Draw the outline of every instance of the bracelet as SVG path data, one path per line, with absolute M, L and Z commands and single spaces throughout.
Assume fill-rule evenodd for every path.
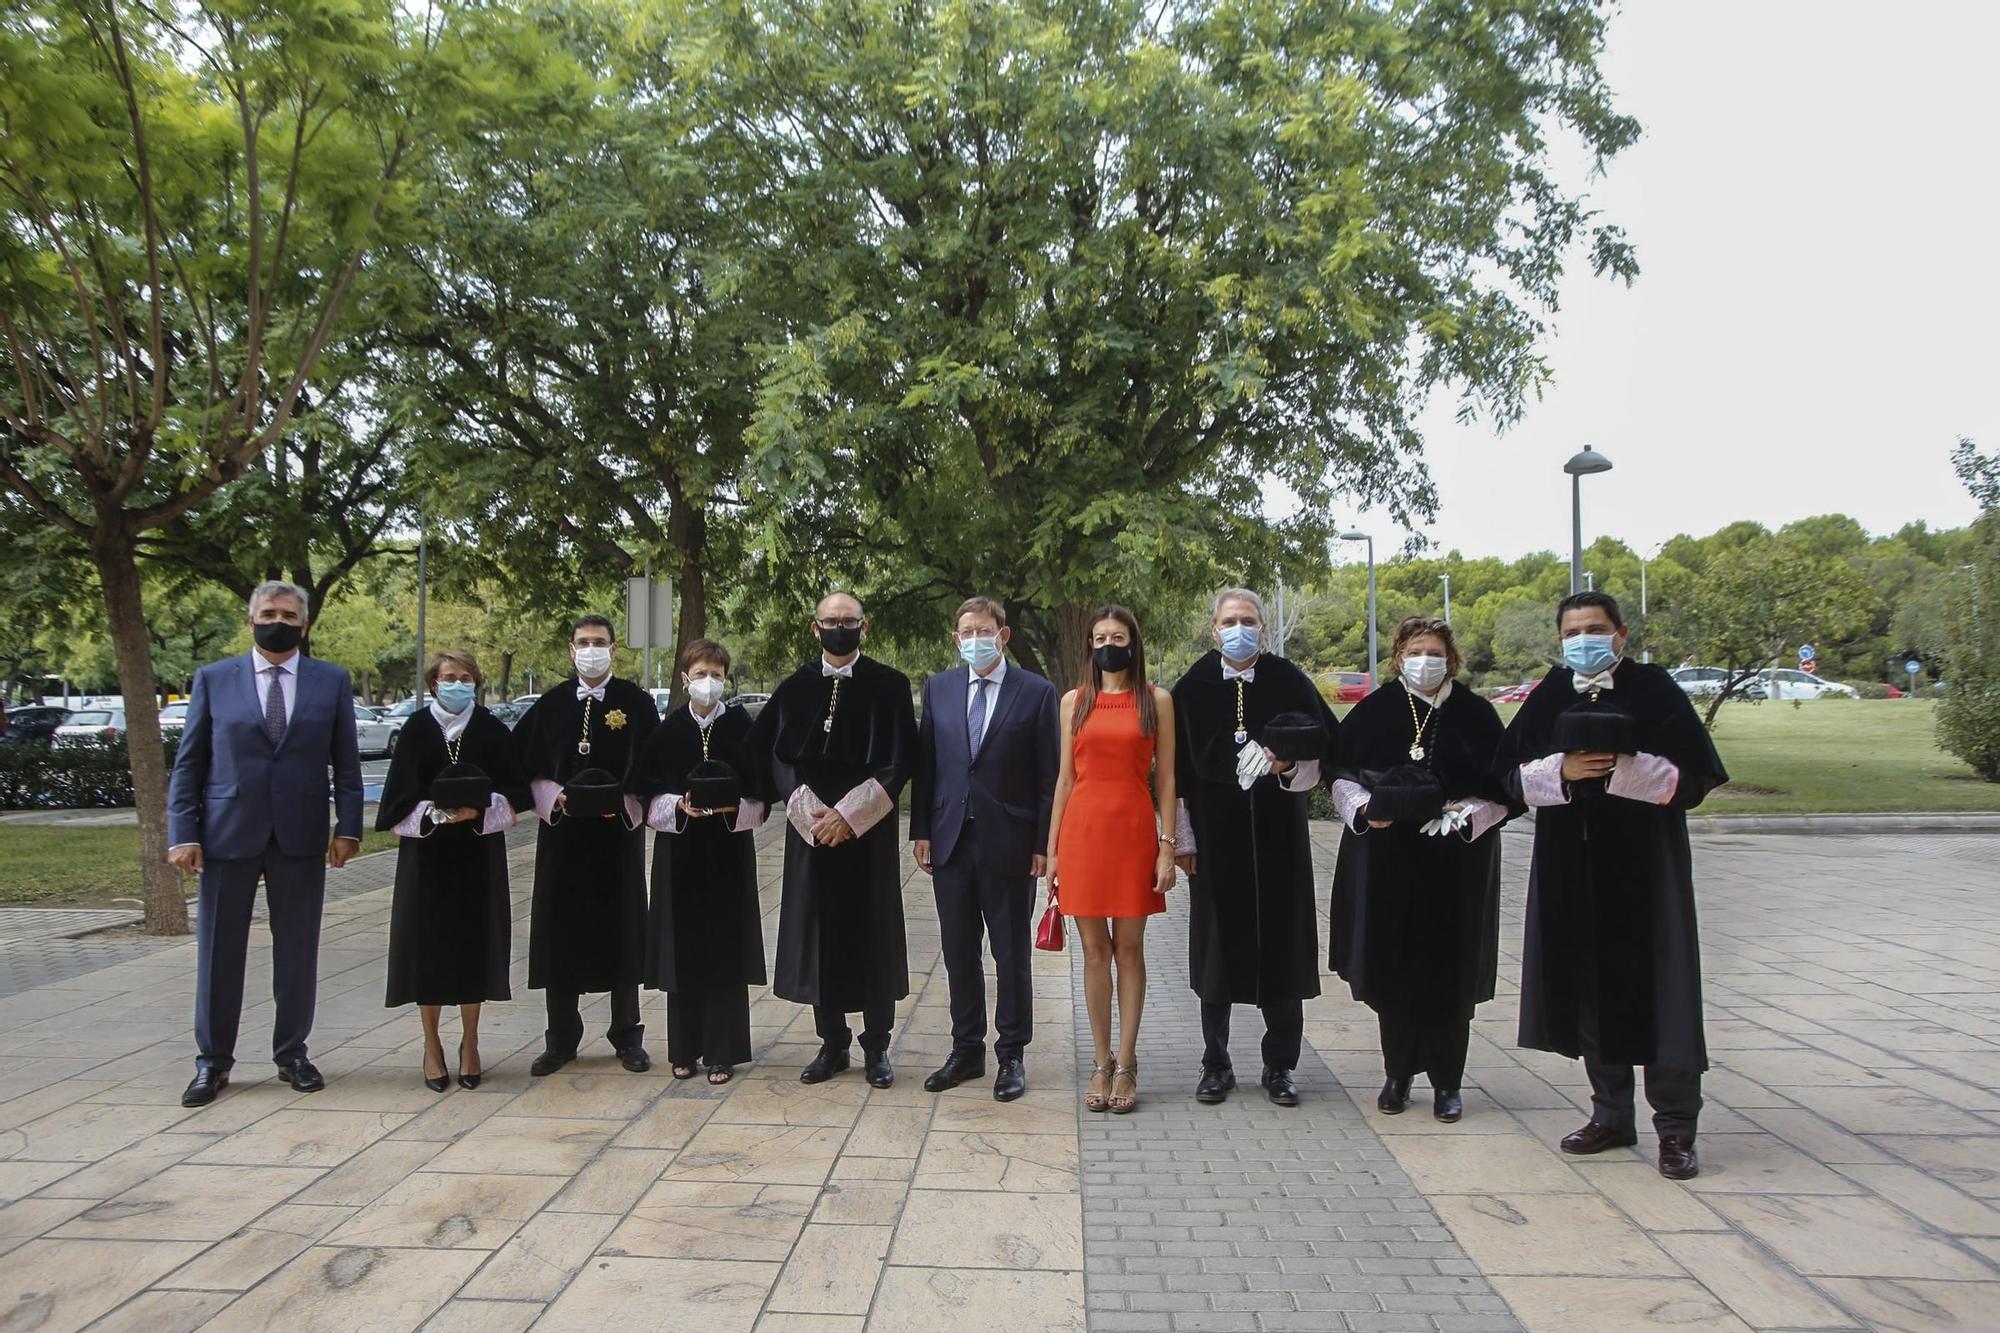
M 1176 838 L 1171 836 L 1161 835 L 1157 840 L 1160 845 L 1164 846 L 1171 847 L 1176 845 Z

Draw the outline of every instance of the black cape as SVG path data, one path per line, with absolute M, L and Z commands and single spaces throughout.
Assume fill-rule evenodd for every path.
M 1501 836 L 1497 827 L 1470 844 L 1458 835 L 1425 836 L 1418 821 L 1357 833 L 1344 829 L 1331 896 L 1329 967 L 1348 982 L 1352 996 L 1378 1010 L 1464 1020 L 1495 993 L 1500 892 Z M 1344 720 L 1330 777 L 1368 787 L 1375 775 L 1416 762 L 1408 756 L 1415 730 L 1410 714 L 1413 702 L 1424 727 L 1427 768 L 1438 777 L 1446 801 L 1483 797 L 1511 807 L 1510 797 L 1491 774 L 1492 755 L 1502 736 L 1502 724 L 1491 702 L 1456 683 L 1433 718 L 1429 704 L 1410 696 L 1400 681 L 1391 681 L 1356 704 Z
M 505 835 L 482 833 L 484 814 L 478 823 L 436 826 L 426 836 L 400 839 L 389 932 L 386 1005 L 458 1005 L 510 999 L 511 909 Z M 442 728 L 427 707 L 406 722 L 390 762 L 378 808 L 377 830 L 392 830 L 427 796 L 432 779 L 451 762 Z M 517 813 L 532 817 L 532 799 L 505 724 L 477 705 L 458 743 L 458 761 L 481 768 Z
M 646 985 L 666 992 L 692 992 L 765 984 L 766 975 L 757 888 L 754 832 L 731 832 L 729 814 L 684 819 L 680 832 L 655 835 L 646 949 Z M 690 770 L 704 759 L 700 726 L 685 705 L 671 712 L 652 734 L 640 756 L 630 784 L 644 806 L 662 794 L 686 795 Z M 729 764 L 746 783 L 754 772 L 747 741 L 753 723 L 740 708 L 726 707 L 709 725 L 709 758 Z
M 1265 775 L 1245 791 L 1237 783 L 1237 684 L 1222 680 L 1222 654 L 1211 649 L 1173 686 L 1176 732 L 1176 792 L 1187 808 L 1196 838 L 1196 872 L 1189 880 L 1189 984 L 1205 1002 L 1260 1004 L 1310 998 L 1320 994 L 1315 894 L 1308 822 L 1308 793 L 1285 791 L 1278 775 Z M 1254 679 L 1244 684 L 1244 731 L 1256 741 L 1264 724 L 1281 713 L 1305 713 L 1322 721 L 1331 739 L 1340 726 L 1309 678 L 1289 661 L 1266 653 L 1256 660 Z
M 898 814 L 893 810 L 867 832 L 834 848 L 812 844 L 787 823 L 783 888 L 773 992 L 783 999 L 853 1012 L 872 1002 L 899 1000 L 908 994 L 908 969 L 901 895 L 902 869 Z M 864 655 L 856 660 L 853 677 L 842 681 L 831 731 L 824 730 L 834 686 L 815 659 L 779 684 L 753 725 L 748 744 L 759 766 L 759 785 L 772 803 L 772 819 L 784 818 L 786 800 L 803 784 L 829 807 L 872 778 L 894 799 L 914 769 L 918 733 L 908 677 Z
M 1664 807 L 1589 791 L 1578 791 L 1570 804 L 1537 809 L 1526 913 L 1519 1043 L 1578 1057 L 1592 1012 L 1599 1058 L 1610 1064 L 1660 1064 L 1686 1070 L 1706 1069 L 1696 912 L 1685 814 L 1728 776 L 1690 701 L 1663 667 L 1626 660 L 1616 668 L 1614 688 L 1600 693 L 1599 703 L 1633 717 L 1636 749 L 1673 761 L 1681 771 L 1675 797 Z M 1521 797 L 1520 765 L 1551 755 L 1554 719 L 1586 697 L 1575 692 L 1571 670 L 1558 666 L 1534 690 L 1506 732 L 1496 757 L 1496 775 L 1516 800 Z
M 529 987 L 563 993 L 601 992 L 639 984 L 643 974 L 646 898 L 643 825 L 628 828 L 624 818 L 568 818 L 560 815 L 538 829 L 529 954 Z M 631 767 L 660 719 L 652 697 L 636 683 L 613 677 L 606 682 L 604 701 L 592 701 L 588 755 L 578 754 L 584 711 L 574 675 L 545 692 L 518 722 L 513 735 L 528 777 L 560 783 L 589 768 L 603 769 L 629 785 Z

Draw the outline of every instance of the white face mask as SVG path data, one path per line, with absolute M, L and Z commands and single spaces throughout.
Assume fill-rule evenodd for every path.
M 613 649 L 608 646 L 591 645 L 576 647 L 573 652 L 574 661 L 580 676 L 587 679 L 595 679 L 605 675 L 612 669 Z
M 688 693 L 691 700 L 704 710 L 711 708 L 723 698 L 726 688 L 726 681 L 718 678 L 704 677 L 691 679 L 688 683 Z
M 1404 683 L 1416 692 L 1427 695 L 1436 691 L 1446 681 L 1447 669 L 1447 660 L 1443 655 L 1408 655 L 1403 658 L 1400 674 Z

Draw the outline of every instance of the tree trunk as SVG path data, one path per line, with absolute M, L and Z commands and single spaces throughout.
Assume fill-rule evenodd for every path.
M 146 932 L 157 935 L 187 934 L 190 929 L 181 874 L 167 862 L 166 804 L 168 779 L 156 697 L 156 687 L 134 541 L 122 511 L 100 512 L 92 543 L 93 558 L 103 591 L 126 711 L 126 736 L 140 826 Z
M 511 682 L 514 656 L 513 651 L 504 651 L 501 657 L 501 674 L 498 698 L 502 701 L 511 700 L 512 694 Z
M 676 479 L 670 478 L 668 484 L 670 508 L 667 536 L 679 559 L 675 644 L 671 651 L 676 655 L 695 639 L 706 637 L 706 593 L 705 589 L 706 511 L 690 501 Z M 676 662 L 669 662 L 669 676 L 671 688 L 670 706 L 677 706 L 686 700 Z
M 1049 677 L 1058 690 L 1065 691 L 1076 686 L 1082 665 L 1089 656 L 1090 605 L 1080 602 L 1070 602 L 1057 607 L 1051 617 L 1053 624 L 1051 659 L 1048 664 L 1052 673 Z

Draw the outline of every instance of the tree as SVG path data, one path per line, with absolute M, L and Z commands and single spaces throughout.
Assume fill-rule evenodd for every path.
M 1638 126 L 1614 111 L 1596 64 L 1606 12 L 1580 0 L 1339 6 L 1285 1 L 1170 8 L 1113 0 L 1058 6 L 834 0 L 771 9 L 741 0 L 690 0 L 671 15 L 689 96 L 773 183 L 799 289 L 816 308 L 808 328 L 772 351 L 751 433 L 756 529 L 750 578 L 796 595 L 777 615 L 798 616 L 810 589 L 852 580 L 895 633 L 934 625 L 968 588 L 1005 598 L 1023 659 L 1063 676 L 1081 656 L 1088 607 L 1109 597 L 1160 613 L 1226 581 L 1269 583 L 1274 570 L 1317 564 L 1334 495 L 1411 518 L 1435 506 L 1414 416 L 1429 390 L 1448 389 L 1504 424 L 1543 378 L 1540 309 L 1552 306 L 1566 257 L 1583 242 L 1597 271 L 1630 279 L 1636 264 L 1621 235 L 1548 175 L 1550 135 L 1571 134 L 1601 161 L 1633 142 Z M 1301 519 L 1274 526 L 1261 515 L 1261 481 L 1278 477 L 1301 499 Z
M 20 503 L 86 550 L 97 572 L 127 708 L 146 882 L 146 928 L 159 934 L 187 930 L 180 878 L 165 862 L 165 770 L 154 699 L 156 686 L 137 557 L 143 535 L 171 526 L 240 475 L 284 434 L 388 213 L 425 115 L 420 76 L 441 37 L 435 11 L 412 18 L 387 0 L 325 0 L 307 12 L 261 0 L 146 8 L 109 0 L 23 0 L 0 19 L 0 481 Z
M 1723 702 L 1742 693 L 1763 669 L 1779 664 L 1796 645 L 1854 634 L 1867 624 L 1875 604 L 1874 592 L 1849 562 L 1837 557 L 1817 556 L 1799 537 L 1751 534 L 1709 555 L 1695 571 L 1697 577 L 1654 615 L 1665 631 L 1705 663 L 1723 668 L 1727 674 L 1721 689 L 1709 699 L 1704 720 L 1711 728 Z
M 1952 459 L 1958 475 L 1982 510 L 1974 526 L 1976 541 L 1969 567 L 1946 576 L 1951 592 L 1946 604 L 1945 693 L 1937 711 L 1937 734 L 1940 746 L 1970 764 L 1986 781 L 2000 781 L 2000 620 L 2000 516 L 2000 455 L 1982 456 L 1971 440 L 1961 439 Z

